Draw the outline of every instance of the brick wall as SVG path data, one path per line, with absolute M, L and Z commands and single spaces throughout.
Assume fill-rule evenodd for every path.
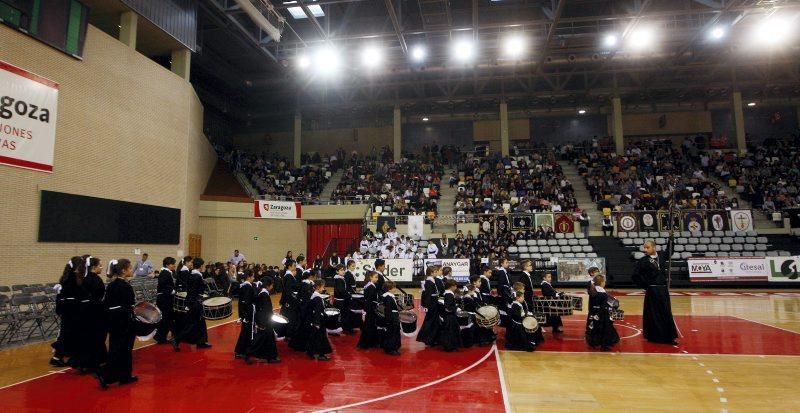
M 133 258 L 134 247 L 147 251 L 157 266 L 164 256 L 187 250 L 189 233 L 196 233 L 199 226 L 198 210 L 199 199 L 216 160 L 213 150 L 202 132 L 202 106 L 189 83 L 94 27 L 88 27 L 84 60 L 76 60 L 46 45 L 4 26 L 0 26 L 0 59 L 58 82 L 60 86 L 54 162 L 54 173 L 48 174 L 0 165 L 0 260 L 7 264 L 0 267 L 0 284 L 56 281 L 69 257 L 88 253 L 100 257 L 105 262 L 112 258 Z M 50 190 L 182 209 L 181 245 L 76 244 L 37 242 L 40 190 Z

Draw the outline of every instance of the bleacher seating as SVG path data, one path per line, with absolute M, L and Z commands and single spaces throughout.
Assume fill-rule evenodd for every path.
M 741 256 L 745 257 L 772 256 L 788 256 L 792 254 L 788 251 L 770 249 L 768 238 L 760 235 L 755 231 L 738 232 L 732 231 L 704 231 L 700 233 L 694 233 L 686 231 L 675 232 L 673 259 L 683 259 L 706 256 L 713 257 L 732 257 Z M 636 250 L 631 254 L 637 257 L 642 256 L 636 253 L 643 250 L 642 244 L 650 238 L 656 242 L 658 251 L 665 251 L 669 235 L 668 232 L 648 231 L 650 232 L 619 232 L 615 235 L 623 246 Z

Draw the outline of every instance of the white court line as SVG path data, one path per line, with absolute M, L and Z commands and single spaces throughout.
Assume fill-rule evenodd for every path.
M 458 376 L 476 367 L 482 363 L 496 351 L 496 345 L 493 345 L 491 349 L 480 359 L 471 365 L 446 377 L 408 389 L 402 391 L 379 397 L 363 401 L 335 407 L 314 411 L 314 413 L 318 413 L 331 412 L 355 407 L 371 403 L 385 400 L 417 391 L 421 389 L 433 386 Z
M 586 354 L 609 355 L 620 355 L 643 356 L 679 356 L 683 357 L 698 356 L 738 357 L 758 357 L 763 358 L 767 357 L 782 358 L 798 358 L 800 355 L 772 355 L 750 354 L 727 354 L 705 353 L 692 353 L 688 354 L 682 353 L 668 353 L 652 352 L 648 353 L 628 352 L 619 352 L 611 351 L 607 352 L 597 351 L 567 351 L 545 350 L 537 350 L 536 352 L 545 354 L 549 353 L 560 354 Z M 526 352 L 521 350 L 507 350 L 503 349 L 498 351 L 517 353 L 517 352 L 521 353 Z
M 627 339 L 632 338 L 638 336 L 642 334 L 642 330 L 639 329 L 634 326 L 621 324 L 618 324 L 617 326 L 631 329 L 635 331 L 635 333 L 631 335 L 625 336 L 620 337 L 620 339 Z M 565 337 L 561 340 L 568 341 L 583 341 L 586 339 L 584 338 L 573 338 Z
M 22 384 L 36 380 L 42 378 L 55 374 L 62 373 L 73 368 L 68 367 L 63 369 L 54 371 L 38 376 L 7 385 L 0 388 L 2 390 Z M 226 322 L 207 327 L 207 329 L 211 329 L 217 327 L 231 323 L 237 320 L 231 320 Z M 139 350 L 145 348 L 155 345 L 157 343 L 152 343 L 132 349 L 134 351 Z
M 779 327 L 761 322 L 753 320 L 738 316 L 730 316 L 742 320 L 754 323 L 773 328 L 791 333 L 800 335 L 800 333 L 798 332 Z
M 501 385 L 501 389 L 504 403 L 505 413 L 510 413 L 511 411 L 506 382 L 505 381 L 502 363 L 496 344 L 492 346 L 495 353 L 496 362 L 498 370 L 499 377 Z

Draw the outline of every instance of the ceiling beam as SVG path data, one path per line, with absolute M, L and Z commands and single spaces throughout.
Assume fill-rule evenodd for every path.
M 303 12 L 305 13 L 309 20 L 320 35 L 323 40 L 328 40 L 328 35 L 319 22 L 305 3 L 305 0 L 296 0 L 298 5 L 302 8 Z
M 400 44 L 401 50 L 404 57 L 408 55 L 408 50 L 407 46 L 398 17 L 391 0 L 385 0 L 385 4 L 396 35 Z

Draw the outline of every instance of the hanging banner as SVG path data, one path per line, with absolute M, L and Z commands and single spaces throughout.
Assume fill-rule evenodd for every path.
M 388 233 L 391 229 L 395 227 L 396 223 L 396 216 L 387 216 L 381 215 L 377 217 L 377 222 L 376 229 L 384 234 Z
M 800 256 L 791 256 L 789 257 L 768 257 L 766 258 L 769 265 L 769 282 L 796 282 L 800 283 Z
M 413 278 L 414 266 L 414 261 L 411 259 L 386 259 L 384 275 L 394 282 L 411 282 Z M 375 259 L 361 259 L 356 264 L 356 268 L 354 275 L 357 281 L 364 281 L 364 277 L 367 272 L 374 270 Z
M 54 145 L 55 141 L 59 85 L 55 82 L 24 70 L 0 60 L 0 164 L 47 172 L 53 172 Z
M 730 230 L 730 222 L 729 218 L 728 211 L 724 210 L 710 210 L 706 211 L 707 229 L 717 231 L 726 231 Z
M 574 233 L 575 229 L 574 220 L 574 215 L 571 213 L 556 213 L 555 216 L 555 226 L 554 231 L 558 233 Z
M 284 219 L 301 219 L 301 202 L 270 201 L 256 200 L 254 203 L 254 217 L 257 218 Z
M 605 258 L 600 257 L 596 258 L 567 258 L 559 257 L 557 260 L 557 281 L 560 283 L 588 283 L 591 279 L 588 273 L 588 268 L 597 267 L 602 274 L 606 274 L 605 263 Z
M 424 232 L 424 217 L 421 215 L 409 215 L 407 223 L 407 233 L 409 237 L 422 237 Z
M 509 230 L 509 217 L 505 215 L 500 215 L 495 217 L 495 223 L 496 231 L 499 233 L 504 233 Z
M 705 224 L 705 218 L 703 214 L 699 211 L 693 210 L 693 211 L 685 211 L 682 218 L 683 226 L 682 230 L 691 232 L 695 233 L 704 231 L 706 229 Z
M 730 213 L 731 221 L 731 225 L 734 231 L 738 231 L 742 232 L 747 231 L 753 231 L 753 223 L 752 212 L 749 210 L 731 210 Z
M 495 216 L 481 216 L 479 219 L 479 233 L 486 234 L 486 235 L 494 233 Z
M 658 211 L 658 219 L 659 227 L 658 231 L 669 231 L 673 229 L 676 231 L 681 231 L 681 213 L 675 210 L 672 215 L 672 228 L 670 227 L 670 223 L 669 221 L 670 215 L 669 211 Z
M 534 220 L 533 215 L 529 215 L 514 215 L 512 221 L 512 230 L 522 231 L 531 229 L 534 224 Z
M 762 257 L 733 257 L 731 258 L 688 258 L 688 263 L 690 278 L 691 281 L 766 281 L 769 277 L 769 272 L 767 268 L 767 260 Z
M 655 212 L 648 211 L 639 212 L 639 231 L 659 231 L 659 221 L 656 216 Z
M 462 283 L 466 283 L 469 281 L 470 273 L 470 259 L 427 259 L 423 261 L 425 269 L 433 265 L 440 265 L 443 267 L 450 267 L 452 270 L 452 275 L 456 282 Z
M 639 223 L 638 214 L 631 212 L 618 212 L 613 215 L 615 215 L 615 219 L 618 224 L 618 231 L 629 232 L 638 232 L 639 227 Z
M 553 214 L 545 213 L 535 214 L 535 224 L 537 228 L 540 226 L 547 228 L 554 228 L 554 218 Z

